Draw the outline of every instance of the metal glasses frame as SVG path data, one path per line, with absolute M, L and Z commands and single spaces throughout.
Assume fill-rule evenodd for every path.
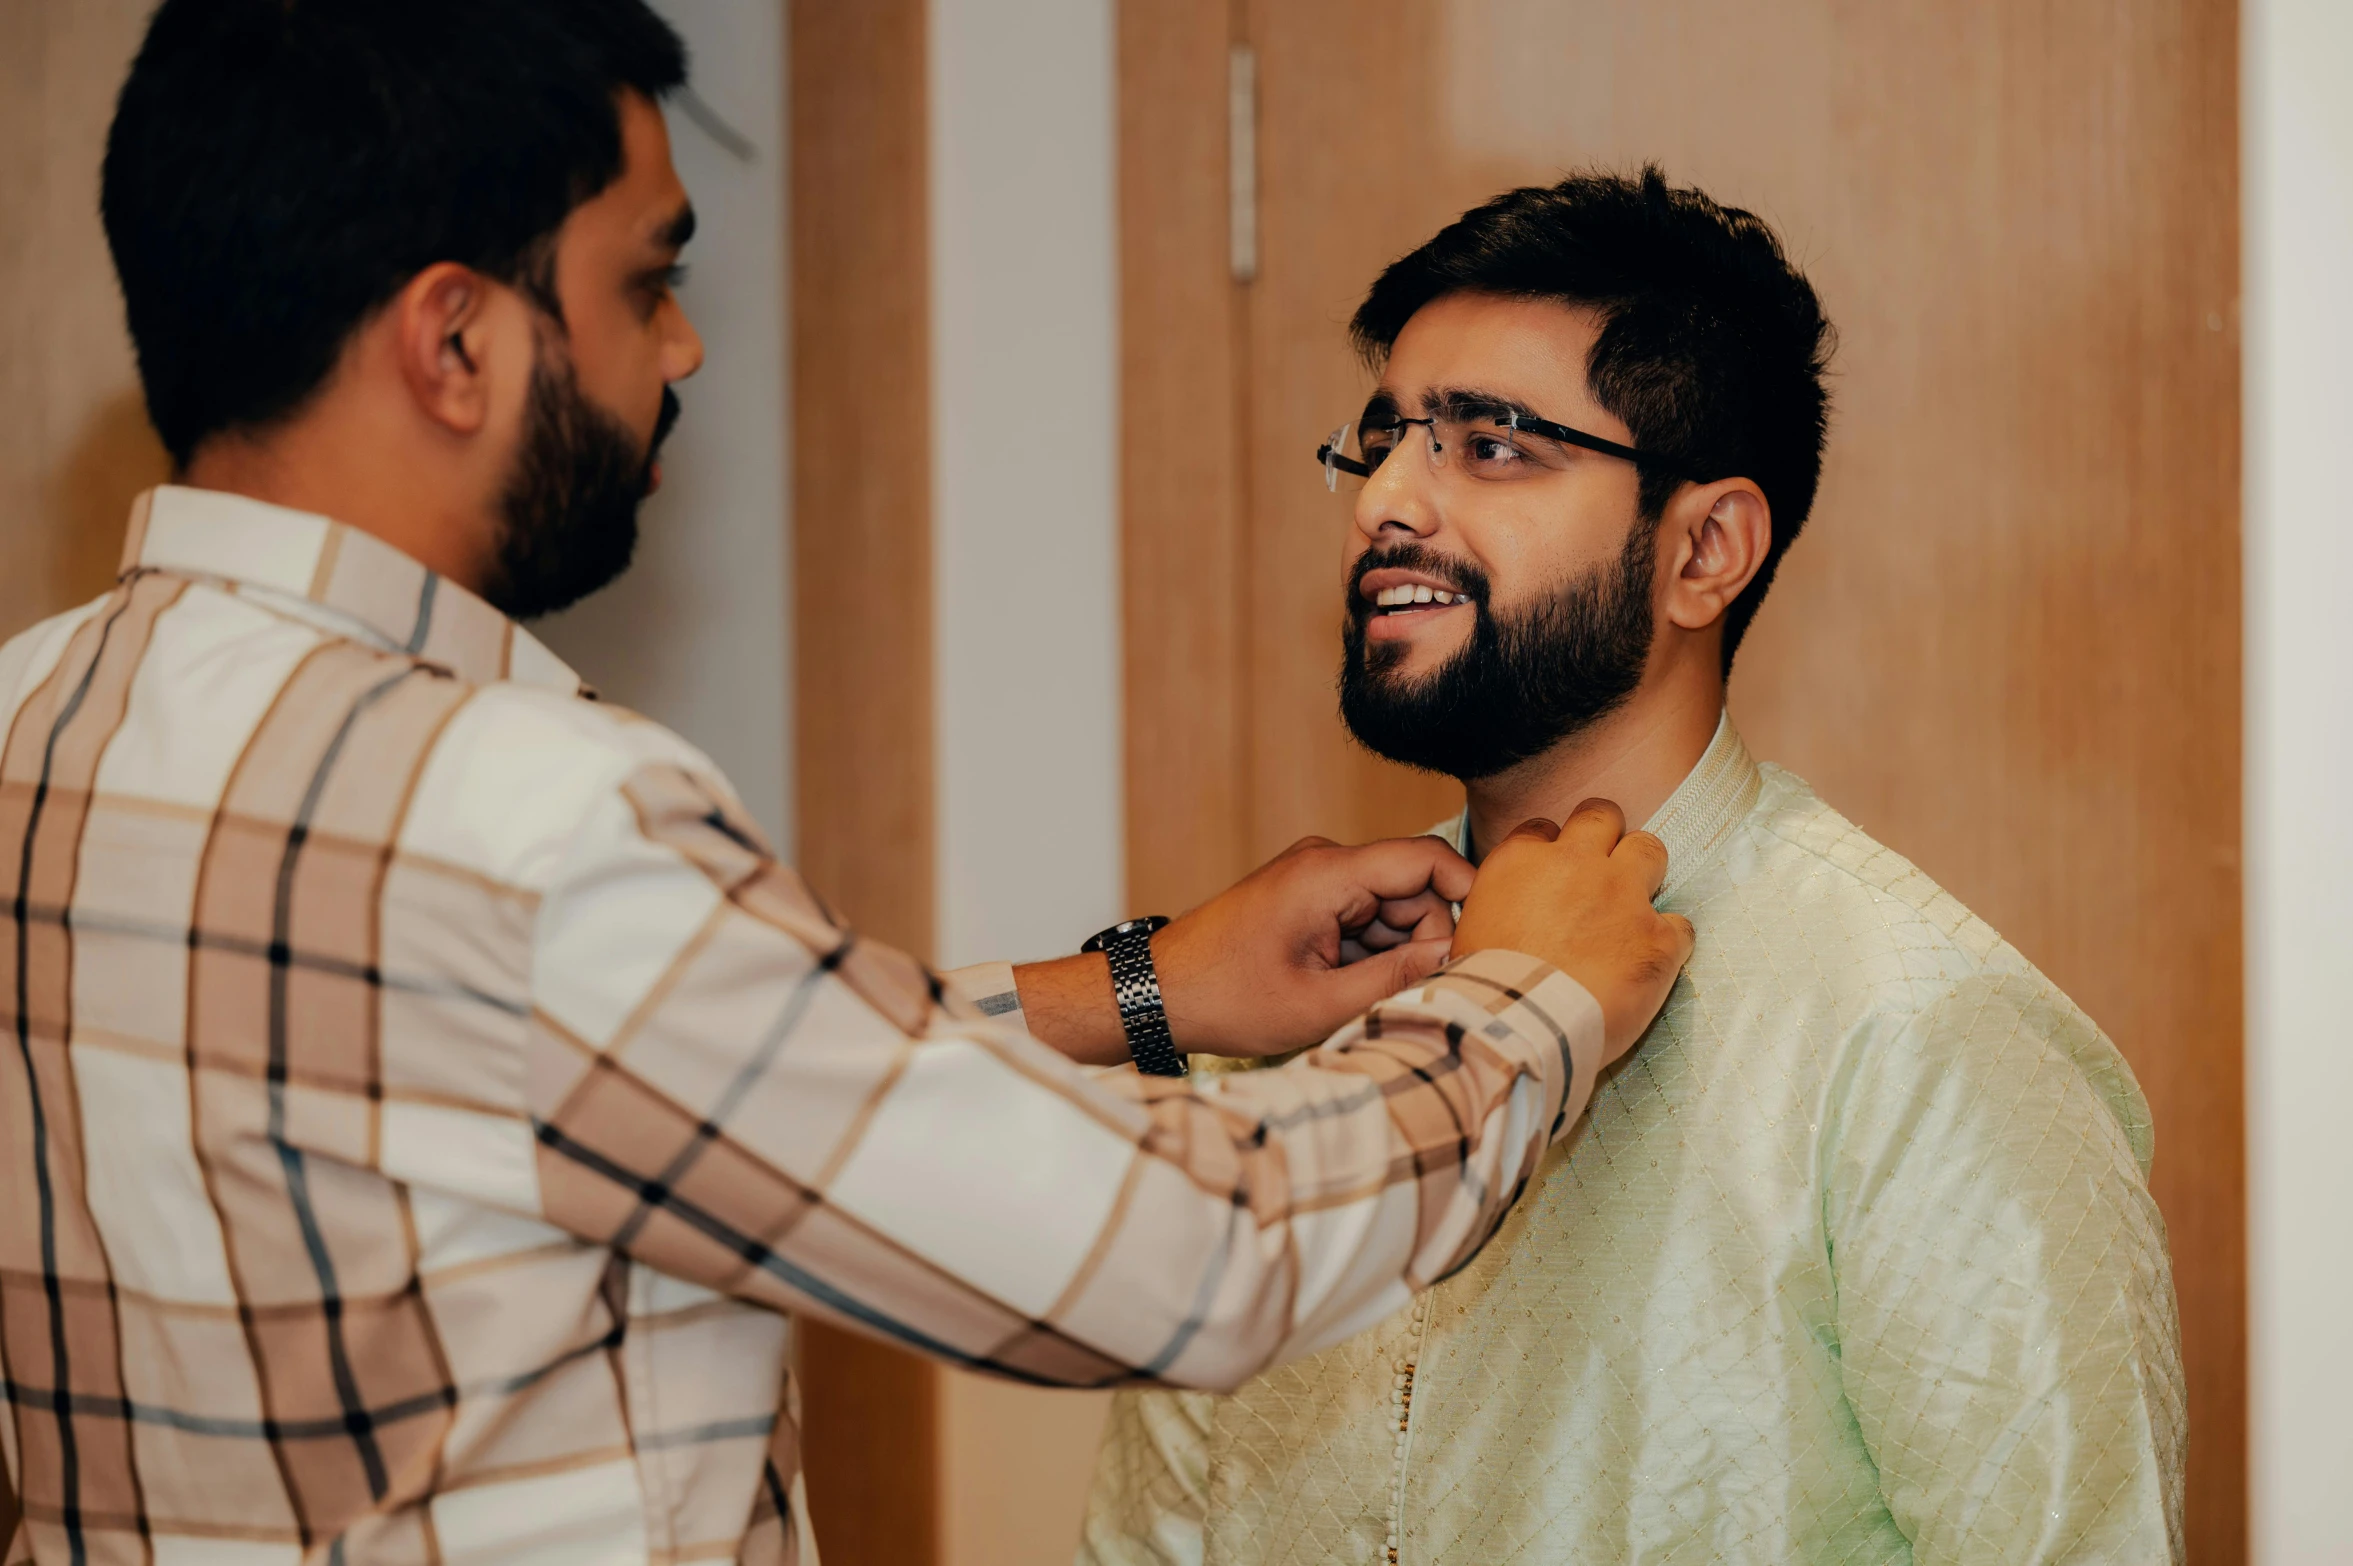
M 1513 410 L 1497 416 L 1492 421 L 1495 428 L 1529 434 L 1660 470 L 1694 481 L 1702 481 L 1697 471 L 1681 461 Z M 1338 474 L 1342 472 L 1369 479 L 1375 470 L 1374 465 L 1349 457 L 1341 451 L 1353 422 L 1338 429 L 1317 448 L 1316 459 L 1325 472 L 1327 490 L 1336 491 Z M 1400 418 L 1393 421 L 1399 426 L 1422 425 L 1430 430 L 1433 450 L 1437 449 L 1435 418 Z

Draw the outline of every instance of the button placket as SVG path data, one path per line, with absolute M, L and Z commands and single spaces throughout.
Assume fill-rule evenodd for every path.
M 1394 1361 L 1393 1396 L 1392 1402 L 1395 1426 L 1393 1483 L 1387 1530 L 1385 1560 L 1388 1566 L 1398 1566 L 1403 1532 L 1403 1511 L 1411 1440 L 1413 1392 L 1419 1364 L 1425 1354 L 1431 1309 L 1430 1295 L 1424 1293 L 1412 1307 L 1407 1350 Z

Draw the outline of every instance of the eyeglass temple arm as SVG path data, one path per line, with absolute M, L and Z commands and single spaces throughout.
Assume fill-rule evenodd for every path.
M 1699 475 L 1684 464 L 1666 457 L 1532 416 L 1509 414 L 1495 417 L 1496 427 L 1523 431 L 1642 465 L 1656 468 L 1699 482 Z
M 1373 471 L 1369 465 L 1349 457 L 1338 451 L 1334 445 L 1328 442 L 1317 447 L 1316 460 L 1320 465 L 1346 472 L 1359 477 L 1370 477 Z

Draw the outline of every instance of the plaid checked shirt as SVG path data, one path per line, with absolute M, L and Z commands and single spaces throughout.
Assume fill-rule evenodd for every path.
M 1299 1064 L 1204 1086 L 1088 1075 L 1019 1030 L 1003 964 L 937 981 L 909 957 L 857 940 L 764 847 L 710 763 L 658 726 L 592 701 L 557 658 L 487 605 L 363 533 L 220 493 L 165 487 L 138 502 L 117 590 L 0 648 L 0 1344 L 8 1403 L 0 1439 L 26 1513 L 6 1559 L 162 1563 L 811 1561 L 798 1477 L 787 1312 L 812 1311 L 953 1362 L 1039 1383 L 1229 1386 L 1378 1320 L 1471 1255 L 1591 1091 L 1598 1012 L 1581 987 L 1533 959 L 1486 953 L 1369 1015 Z

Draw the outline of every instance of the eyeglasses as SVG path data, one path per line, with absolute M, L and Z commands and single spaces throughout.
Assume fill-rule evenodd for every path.
M 1341 426 L 1315 452 L 1329 491 L 1360 488 L 1417 426 L 1427 432 L 1429 460 L 1434 470 L 1448 467 L 1478 481 L 1509 481 L 1562 470 L 1570 460 L 1566 448 L 1579 448 L 1696 480 L 1697 473 L 1681 461 L 1603 438 L 1512 409 L 1489 413 L 1446 413 L 1423 419 L 1393 414 Z

